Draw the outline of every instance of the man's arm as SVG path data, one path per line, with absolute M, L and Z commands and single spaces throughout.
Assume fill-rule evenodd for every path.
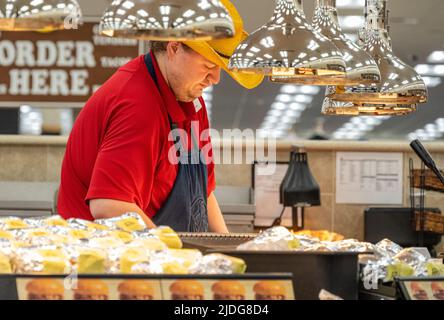
M 142 218 L 148 228 L 155 228 L 156 226 L 148 216 L 135 204 L 116 200 L 106 199 L 92 199 L 89 203 L 91 213 L 94 219 L 103 219 L 115 217 L 119 216 L 127 212 L 134 212 L 139 214 Z
M 220 208 L 217 200 L 213 192 L 208 198 L 207 204 L 208 212 L 209 227 L 211 232 L 220 233 L 229 233 L 228 229 L 225 222 Z

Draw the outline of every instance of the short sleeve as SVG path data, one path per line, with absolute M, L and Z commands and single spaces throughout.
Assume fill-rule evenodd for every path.
M 89 188 L 85 200 L 87 202 L 92 199 L 110 199 L 134 203 L 142 209 L 148 205 L 152 191 L 155 171 L 160 151 L 160 121 L 158 120 L 161 116 L 160 112 L 156 112 L 156 106 L 150 106 L 145 103 L 129 100 L 120 100 L 118 106 L 112 110 L 108 118 L 107 128 L 96 159 Z

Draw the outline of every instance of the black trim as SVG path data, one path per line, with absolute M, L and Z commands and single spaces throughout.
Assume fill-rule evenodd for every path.
M 224 58 L 229 60 L 230 58 L 231 60 L 231 56 L 228 56 L 221 53 L 216 50 L 213 49 L 218 55 Z

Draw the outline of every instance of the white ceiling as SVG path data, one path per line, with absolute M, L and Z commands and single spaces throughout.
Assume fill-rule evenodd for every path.
M 426 63 L 427 56 L 434 50 L 444 50 L 444 21 L 443 17 L 444 7 L 444 0 L 389 0 L 391 35 L 395 53 L 406 62 L 413 66 L 419 63 Z M 279 91 L 279 86 L 265 81 L 260 87 L 250 91 L 243 89 L 231 80 L 228 76 L 224 75 L 220 85 L 213 89 L 213 101 L 212 124 L 215 129 L 238 128 L 243 129 L 248 128 L 257 129 L 260 125 Z M 390 118 L 364 138 L 377 139 L 404 138 L 411 131 L 418 129 L 440 117 L 444 117 L 444 84 L 430 90 L 430 98 L 428 103 L 420 106 L 419 111 L 409 116 Z M 232 0 L 243 17 L 246 30 L 250 32 L 259 27 L 269 19 L 274 7 L 274 0 Z M 302 137 L 310 136 L 317 118 L 321 117 L 320 111 L 323 89 L 320 94 L 314 99 L 310 107 L 303 113 L 299 123 L 295 125 L 293 129 L 296 135 Z M 104 0 L 78 0 L 86 16 L 100 16 L 110 1 Z M 330 134 L 351 119 L 347 117 L 325 117 L 325 133 Z M 308 18 L 311 19 L 315 0 L 304 0 L 304 7 Z M 362 15 L 364 9 L 341 9 L 339 15 Z

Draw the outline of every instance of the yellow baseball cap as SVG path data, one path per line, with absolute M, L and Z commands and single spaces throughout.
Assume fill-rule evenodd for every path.
M 243 28 L 243 22 L 241 17 L 237 10 L 231 2 L 227 0 L 220 0 L 227 9 L 233 21 L 235 29 L 234 37 L 225 39 L 206 41 L 185 41 L 184 44 L 222 68 L 236 81 L 247 89 L 252 89 L 260 85 L 264 78 L 264 76 L 259 74 L 248 74 L 240 72 L 234 72 L 228 69 L 229 60 L 237 47 L 242 41 L 248 37 L 248 33 Z

